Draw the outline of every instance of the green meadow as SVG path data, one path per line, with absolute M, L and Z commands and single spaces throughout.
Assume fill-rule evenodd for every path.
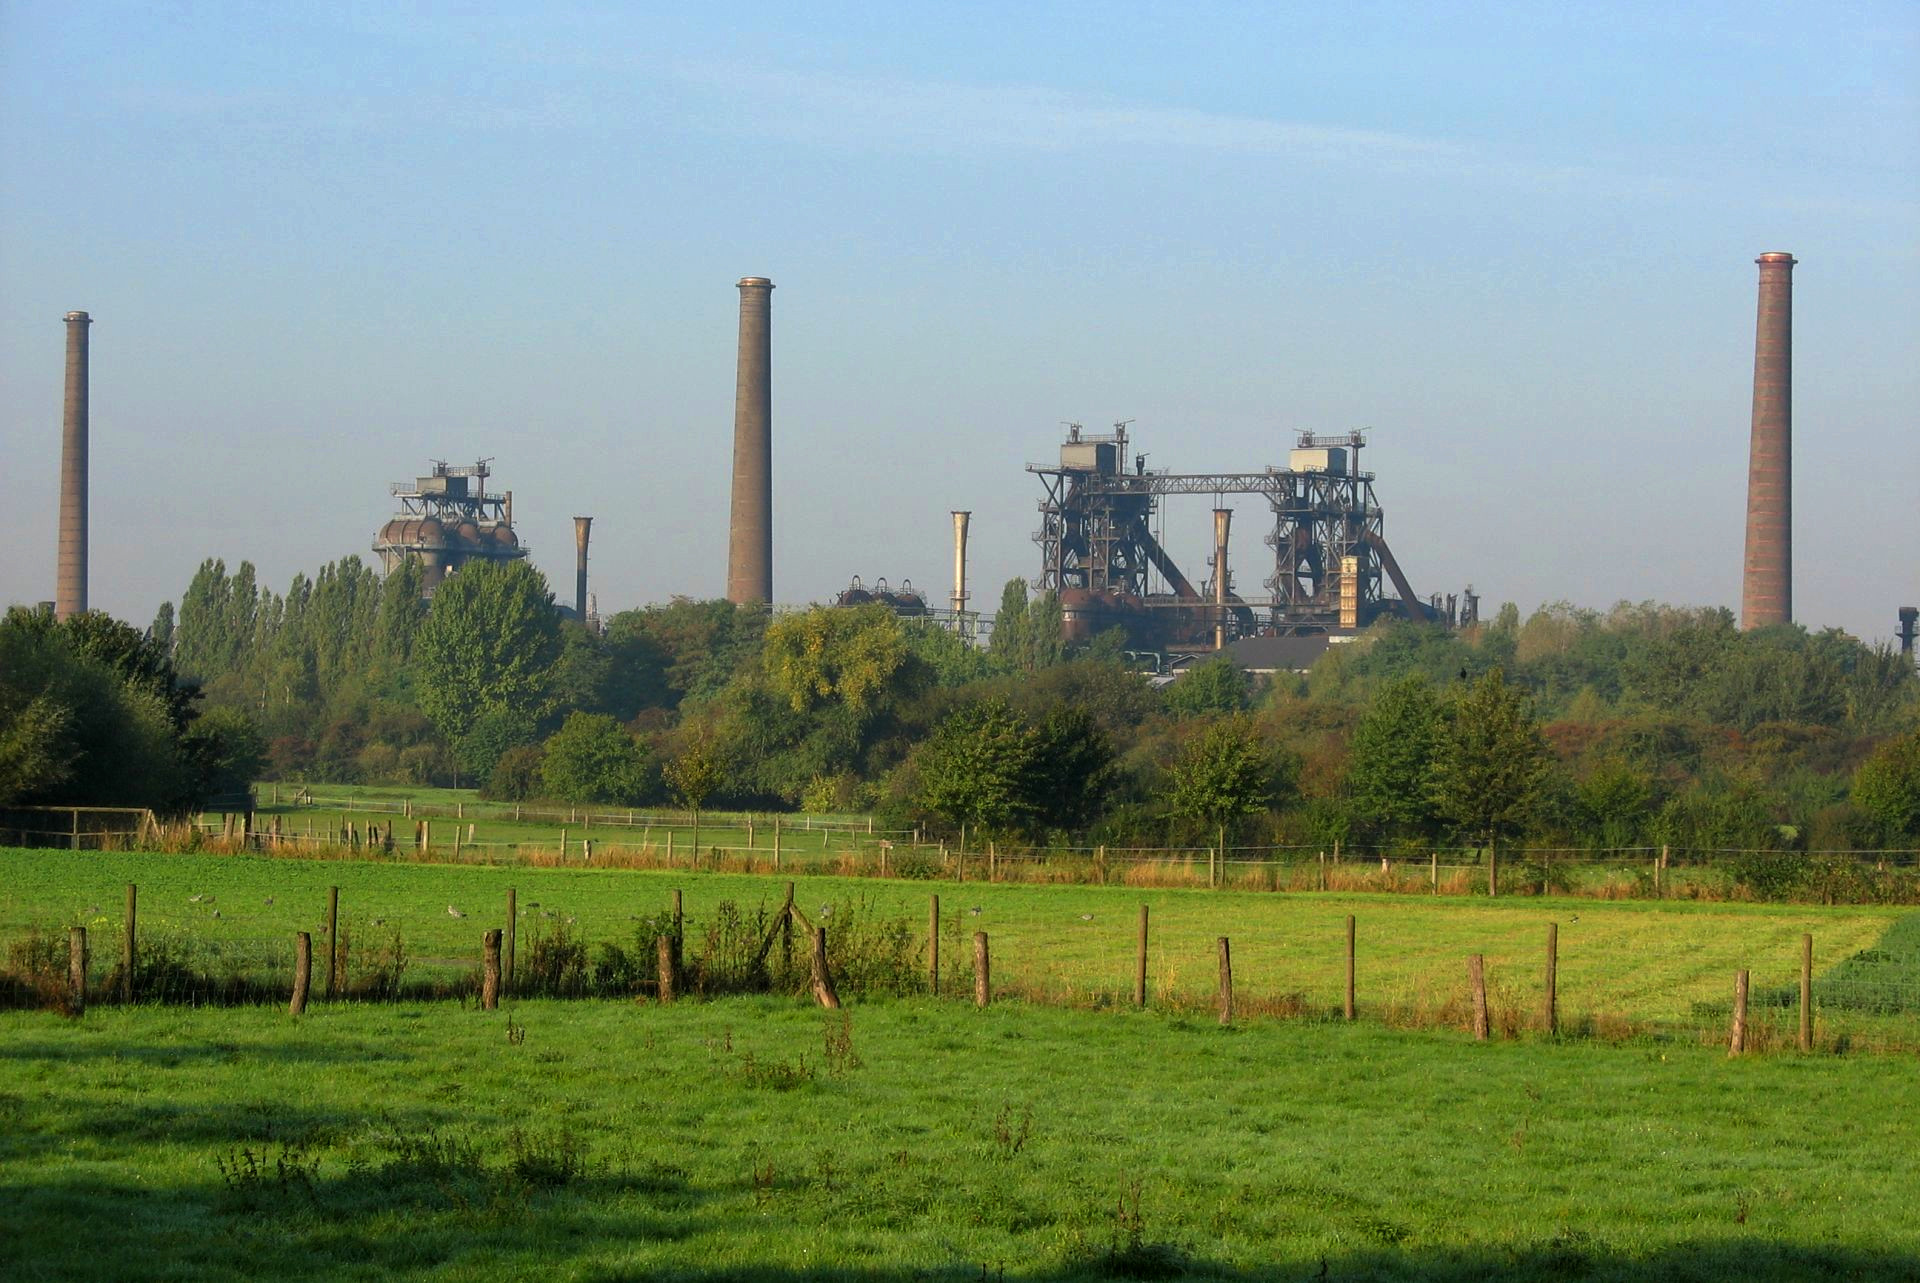
M 1149 916 L 1149 991 L 1155 1002 L 1197 1006 L 1211 1002 L 1217 986 L 1217 939 L 1231 939 L 1237 994 L 1247 1003 L 1312 1015 L 1338 1009 L 1344 994 L 1346 917 L 1355 918 L 1357 995 L 1362 1018 L 1417 1023 L 1460 1008 L 1466 996 L 1466 957 L 1485 955 L 1495 1007 L 1511 1025 L 1527 1023 L 1541 1002 L 1546 926 L 1558 924 L 1558 1008 L 1568 1028 L 1693 1030 L 1715 1038 L 1723 1028 L 1737 970 L 1751 971 L 1759 1025 L 1796 1023 L 1797 1014 L 1768 1002 L 1797 991 L 1802 934 L 1813 936 L 1817 1027 L 1824 1042 L 1843 1035 L 1859 1045 L 1920 1046 L 1920 933 L 1895 924 L 1920 918 L 1898 908 L 1255 892 L 800 876 L 793 879 L 801 908 L 831 928 L 833 910 L 903 923 L 923 957 L 930 897 L 941 898 L 943 969 L 971 966 L 971 934 L 988 933 L 997 993 L 1086 1007 L 1130 1003 L 1141 906 Z M 521 956 L 532 939 L 560 928 L 590 946 L 633 941 L 637 924 L 663 911 L 678 888 L 693 937 L 726 906 L 777 908 L 788 878 L 728 873 L 305 860 L 247 856 L 0 849 L 0 944 L 81 924 L 93 932 L 94 975 L 102 978 L 117 961 L 126 885 L 137 884 L 140 936 L 197 958 L 205 969 L 251 972 L 278 983 L 291 969 L 294 932 L 324 932 L 328 887 L 338 886 L 343 933 L 360 948 L 400 941 L 411 981 L 457 983 L 478 967 L 483 930 L 504 924 L 507 888 L 516 890 Z
M 77 1021 L 46 1013 L 0 1014 L 0 1276 L 25 1279 L 622 1279 L 925 1280 L 1139 1278 L 1899 1279 L 1920 1273 L 1920 1097 L 1911 1056 L 1727 1056 L 1692 1043 L 1521 1040 L 1476 1044 L 1460 1034 L 1305 1021 L 1217 1022 L 1180 1015 L 902 999 L 853 1004 L 842 1017 L 786 998 L 752 997 L 701 1003 L 515 1001 L 490 1014 L 465 1004 L 334 1004 L 295 1020 L 276 1008 L 96 1008 Z

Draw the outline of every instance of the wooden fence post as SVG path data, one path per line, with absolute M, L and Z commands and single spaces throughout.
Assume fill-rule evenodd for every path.
M 811 955 L 811 978 L 814 995 L 822 1007 L 831 1010 L 840 1008 L 841 1004 L 834 987 L 827 963 L 827 931 L 825 926 L 816 926 L 813 932 Z
M 123 934 L 123 955 L 121 997 L 122 1003 L 131 1003 L 133 999 L 135 970 L 137 961 L 136 934 L 137 888 L 135 884 L 128 883 L 125 890 L 125 910 Z
M 1800 1013 L 1798 1048 L 1802 1053 L 1811 1052 L 1812 1045 L 1812 934 L 1803 934 L 1802 942 L 1800 980 Z
M 975 996 L 976 1006 L 984 1008 L 989 1004 L 991 991 L 989 941 L 988 934 L 983 931 L 978 931 L 974 934 Z
M 676 943 L 671 935 L 661 935 L 657 942 L 657 989 L 659 1001 L 663 1004 L 670 1004 L 675 1001 L 677 972 Z
M 1487 850 L 1488 860 L 1488 894 L 1490 898 L 1497 897 L 1498 893 L 1498 868 L 1497 839 L 1489 837 Z
M 1548 1035 L 1557 1035 L 1557 923 L 1549 923 L 1547 929 L 1542 1016 L 1542 1024 Z
M 1355 938 L 1356 932 L 1355 917 L 1349 914 L 1346 919 L 1346 983 L 1344 1009 L 1344 1018 L 1350 1022 L 1356 1020 L 1356 961 Z
M 773 824 L 773 836 L 772 843 L 773 867 L 778 872 L 781 867 L 781 817 L 775 816 Z
M 1147 999 L 1148 949 L 1149 933 L 1149 906 L 1143 903 L 1140 907 L 1134 997 L 1136 1007 L 1144 1009 Z
M 792 941 L 794 922 L 792 910 L 795 894 L 795 883 L 787 882 L 784 889 L 783 911 L 780 922 L 781 942 L 781 961 L 783 973 L 790 971 L 792 963 Z
M 1473 1007 L 1473 1034 L 1476 1041 L 1488 1041 L 1490 1029 L 1483 954 L 1472 954 L 1468 960 L 1469 977 Z
M 502 931 L 497 928 L 486 929 L 483 938 L 483 966 L 481 1004 L 483 1010 L 495 1010 L 498 1006 L 501 976 L 501 947 Z
M 667 831 L 666 844 L 666 861 L 667 867 L 672 868 L 674 861 L 674 835 L 673 831 L 670 827 Z
M 988 879 L 990 883 L 996 880 L 997 866 L 997 850 L 996 843 L 990 839 L 988 846 Z
M 517 929 L 517 888 L 509 887 L 506 892 L 506 923 L 504 940 L 503 977 L 503 984 L 510 993 L 514 982 Z
M 674 971 L 678 972 L 683 962 L 684 917 L 682 889 L 676 888 L 672 890 L 670 899 L 672 923 L 672 942 Z
M 325 998 L 331 1002 L 338 993 L 338 972 L 340 961 L 340 953 L 338 945 L 338 912 L 339 890 L 338 886 L 330 886 L 328 896 L 327 926 L 328 952 Z
M 1655 867 L 1654 888 L 1656 898 L 1663 898 L 1664 890 L 1665 872 L 1669 863 L 1669 848 L 1668 844 L 1663 844 Z
M 1739 1056 L 1746 1050 L 1747 1034 L 1749 988 L 1749 970 L 1742 969 L 1736 973 L 1735 990 L 1729 1056 Z
M 939 990 L 939 945 L 940 903 L 938 894 L 930 895 L 929 914 L 929 968 L 930 994 L 937 997 Z
M 1224 888 L 1226 873 L 1227 850 L 1224 839 L 1224 825 L 1217 828 L 1218 873 L 1216 885 Z
M 296 936 L 296 955 L 293 987 L 289 1008 L 289 1014 L 297 1016 L 304 1013 L 309 995 L 311 975 L 311 938 L 308 932 L 298 932 Z
M 1432 894 L 1438 895 L 1438 859 L 1437 850 L 1430 853 L 1431 875 L 1431 882 Z
M 77 926 L 69 928 L 68 1014 L 76 1017 L 84 1014 L 86 998 L 87 963 L 87 928 Z
M 1218 1006 L 1219 1010 L 1219 1023 L 1223 1026 L 1231 1025 L 1233 1017 L 1233 987 L 1229 937 L 1218 937 L 1219 979 Z

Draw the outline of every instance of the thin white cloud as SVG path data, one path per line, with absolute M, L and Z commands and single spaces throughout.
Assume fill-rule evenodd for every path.
M 1408 134 L 1214 113 L 1188 108 L 1148 105 L 1037 86 L 990 86 L 792 73 L 739 66 L 680 66 L 672 74 L 707 93 L 733 127 L 815 144 L 947 151 L 1017 149 L 1062 151 L 1095 147 L 1144 147 L 1224 153 L 1392 163 L 1457 157 L 1462 151 L 1456 144 Z

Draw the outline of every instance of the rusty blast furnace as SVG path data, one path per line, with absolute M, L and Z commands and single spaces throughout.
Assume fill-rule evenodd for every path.
M 472 561 L 508 562 L 528 555 L 512 528 L 512 491 L 490 495 L 485 488 L 491 461 L 483 459 L 471 466 L 451 466 L 435 460 L 430 474 L 409 482 L 394 483 L 390 488 L 402 510 L 383 526 L 373 545 L 385 573 L 391 573 L 410 557 L 421 566 L 424 593 L 430 597 L 447 576 Z
M 1094 435 L 1070 424 L 1057 466 L 1029 465 L 1045 487 L 1038 532 L 1043 570 L 1036 587 L 1059 593 L 1067 641 L 1083 642 L 1116 626 L 1125 629 L 1130 647 L 1143 650 L 1212 650 L 1241 635 L 1318 633 L 1363 628 L 1386 612 L 1427 620 L 1452 615 L 1419 602 L 1383 537 L 1383 515 L 1373 493 L 1373 475 L 1358 468 L 1364 433 L 1327 436 L 1301 434 L 1285 468 L 1269 467 L 1259 472 L 1186 474 L 1146 470 L 1144 455 L 1130 457 L 1127 424 L 1117 424 L 1112 434 Z M 1204 590 L 1183 573 L 1154 532 L 1160 501 L 1173 494 L 1215 496 L 1215 574 Z M 1266 597 L 1234 592 L 1228 565 L 1229 512 L 1222 495 L 1257 495 L 1271 510 L 1272 528 L 1265 541 L 1275 554 Z

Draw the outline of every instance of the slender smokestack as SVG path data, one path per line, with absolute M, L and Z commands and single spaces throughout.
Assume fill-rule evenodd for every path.
M 66 313 L 66 359 L 55 615 L 60 621 L 88 609 L 89 336 L 90 316 L 82 310 Z
M 588 562 L 588 549 L 592 516 L 576 516 L 574 520 L 576 541 L 576 614 L 582 623 L 587 619 L 588 592 L 587 588 Z
M 1788 253 L 1772 252 L 1759 256 L 1759 282 L 1741 626 L 1747 629 L 1788 622 L 1792 619 L 1791 500 L 1792 269 L 1797 261 Z
M 1224 650 L 1226 643 L 1228 608 L 1228 546 L 1232 510 L 1216 508 L 1214 512 L 1215 557 L 1214 594 L 1216 610 L 1215 644 L 1217 650 Z
M 963 637 L 969 635 L 964 616 L 967 601 L 966 578 L 967 541 L 970 517 L 970 511 L 953 510 L 951 514 L 953 523 L 954 549 L 954 583 L 951 606 L 955 619 L 955 630 Z
M 772 601 L 772 541 L 770 296 L 774 283 L 760 276 L 739 280 L 740 304 L 732 492 L 727 591 L 728 600 L 737 604 Z

